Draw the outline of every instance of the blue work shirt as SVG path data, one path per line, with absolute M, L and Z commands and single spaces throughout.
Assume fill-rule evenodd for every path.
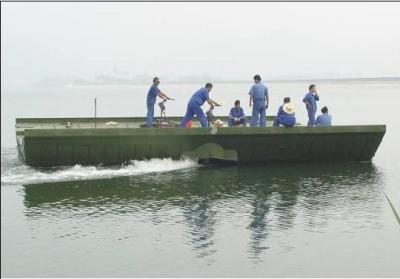
M 294 113 L 292 114 L 287 113 L 283 110 L 283 106 L 284 105 L 280 106 L 276 117 L 273 126 L 277 126 L 282 125 L 286 127 L 293 127 L 296 123 L 295 115 Z
M 303 99 L 303 102 L 306 103 L 307 106 L 306 107 L 308 111 L 315 112 L 317 111 L 317 105 L 316 101 L 319 101 L 319 96 L 317 95 L 315 95 L 309 92 L 310 93 L 307 93 Z
M 202 106 L 206 100 L 207 101 L 209 98 L 209 91 L 205 88 L 203 87 L 196 91 L 192 96 L 189 102 L 189 106 L 190 105 Z
M 235 107 L 231 108 L 230 112 L 229 117 L 234 118 L 241 118 L 245 116 L 244 112 L 242 107 L 238 108 Z
M 149 90 L 147 96 L 147 104 L 155 104 L 157 96 L 160 91 L 157 86 L 153 85 L 152 85 Z
M 279 108 L 277 115 L 277 117 L 279 117 L 283 119 L 295 119 L 295 113 L 291 114 L 286 113 L 283 109 L 283 105 L 282 104 Z
M 328 113 L 324 113 L 324 114 L 319 115 L 316 120 L 316 125 L 319 126 L 331 126 L 332 124 L 332 117 Z
M 254 103 L 263 102 L 265 102 L 268 95 L 268 89 L 264 84 L 260 83 L 255 83 L 251 88 L 249 94 L 250 96 L 251 94 Z

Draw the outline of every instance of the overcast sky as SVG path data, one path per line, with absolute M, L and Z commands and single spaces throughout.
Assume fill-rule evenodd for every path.
M 267 78 L 301 78 L 385 76 L 400 76 L 400 3 L 1 3 L 2 77 L 4 82 L 34 81 L 44 78 L 94 78 L 100 74 L 112 74 L 115 67 L 132 75 L 146 74 L 173 77 L 188 75 L 200 76 L 206 75 L 230 79 L 247 79 L 255 73 L 260 73 Z

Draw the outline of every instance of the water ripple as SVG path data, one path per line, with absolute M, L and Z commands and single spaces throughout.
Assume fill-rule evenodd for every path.
M 54 239 L 77 241 L 81 239 L 88 239 L 110 243 L 127 243 L 145 240 L 161 253 L 166 253 L 162 243 L 177 245 L 176 240 L 170 239 L 171 235 L 179 239 L 180 243 L 194 252 L 196 258 L 206 265 L 211 265 L 221 242 L 219 228 L 223 227 L 232 233 L 236 232 L 247 236 L 245 245 L 249 257 L 256 262 L 271 253 L 286 254 L 296 249 L 297 244 L 286 242 L 296 234 L 293 228 L 319 236 L 327 233 L 330 224 L 343 224 L 338 230 L 350 236 L 355 230 L 372 228 L 379 229 L 381 222 L 377 217 L 382 210 L 381 173 L 373 164 L 324 164 L 316 166 L 294 165 L 284 166 L 244 166 L 189 168 L 182 162 L 182 168 L 167 172 L 158 171 L 154 173 L 92 180 L 50 182 L 27 184 L 22 187 L 24 213 L 28 220 L 31 228 L 51 231 Z M 32 230 L 32 238 L 42 237 L 38 230 Z M 305 240 L 297 245 L 308 245 L 309 241 Z M 90 168 L 83 171 L 91 173 Z

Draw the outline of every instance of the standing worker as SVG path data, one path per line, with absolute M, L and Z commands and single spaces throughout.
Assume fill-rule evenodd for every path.
M 309 93 L 307 93 L 303 99 L 303 101 L 306 105 L 306 107 L 308 114 L 308 118 L 309 118 L 307 126 L 312 126 L 316 125 L 315 120 L 315 116 L 317 109 L 317 103 L 315 102 L 319 101 L 319 96 L 317 92 L 316 88 L 317 87 L 313 84 L 309 86 Z
M 207 119 L 201 107 L 206 101 L 211 106 L 219 106 L 221 105 L 209 98 L 209 93 L 212 89 L 212 83 L 207 83 L 206 85 L 195 92 L 192 96 L 188 103 L 187 107 L 187 111 L 183 119 L 180 124 L 180 127 L 186 127 L 186 125 L 193 117 L 195 114 L 202 127 L 208 127 Z
M 261 83 L 261 79 L 260 75 L 254 75 L 254 84 L 251 88 L 249 93 L 250 97 L 249 102 L 249 106 L 251 107 L 253 101 L 253 106 L 251 122 L 251 127 L 256 127 L 258 123 L 260 127 L 266 127 L 266 110 L 268 107 L 269 102 L 268 89 L 265 85 Z
M 153 125 L 154 109 L 154 104 L 155 106 L 157 95 L 165 101 L 168 100 L 174 100 L 170 98 L 158 88 L 158 86 L 160 82 L 158 77 L 154 77 L 152 86 L 150 88 L 147 95 L 147 107 L 146 126 L 148 127 L 152 127 Z

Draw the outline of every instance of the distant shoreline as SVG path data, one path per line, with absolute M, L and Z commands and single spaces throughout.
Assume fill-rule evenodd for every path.
M 73 86 L 102 86 L 125 85 L 129 86 L 134 85 L 145 85 L 151 83 L 151 78 L 148 83 L 142 80 L 139 81 L 132 79 L 111 78 L 106 80 L 93 80 L 73 79 L 69 80 L 61 79 L 47 79 L 37 82 L 32 85 L 37 86 L 66 86 L 64 85 Z M 286 83 L 305 82 L 309 83 L 328 82 L 363 82 L 386 81 L 400 81 L 400 76 L 398 77 L 374 77 L 352 78 L 310 78 L 288 79 L 267 79 L 266 83 L 277 83 L 282 82 Z M 201 80 L 200 79 L 192 80 L 167 80 L 163 81 L 163 84 L 187 84 L 202 83 L 209 81 L 213 83 L 226 84 L 237 84 L 248 83 L 252 80 L 224 80 L 216 78 L 214 80 L 212 77 L 208 77 Z
M 306 79 L 271 79 L 270 82 L 294 82 L 313 81 L 400 81 L 400 77 L 365 77 L 363 78 L 326 78 Z

